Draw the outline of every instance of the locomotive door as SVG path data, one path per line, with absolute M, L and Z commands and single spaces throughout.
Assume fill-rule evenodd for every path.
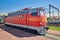
M 24 13 L 23 17 L 24 15 L 23 19 L 23 23 L 24 25 L 28 25 L 28 10 L 24 10 L 23 13 Z
M 25 16 L 26 20 L 25 20 L 27 27 L 29 23 L 29 10 L 25 10 Z

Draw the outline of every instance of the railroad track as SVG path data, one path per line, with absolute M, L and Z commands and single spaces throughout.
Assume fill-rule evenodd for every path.
M 58 35 L 47 33 L 44 37 L 48 38 L 52 40 L 60 40 L 60 35 Z M 31 33 L 36 35 L 40 35 L 36 33 L 35 33 L 36 32 L 28 29 L 24 29 L 24 31 Z M 11 27 L 19 30 L 22 30 L 20 28 L 16 27 Z M 22 29 L 23 29 L 23 28 L 22 27 Z M 27 30 L 28 31 L 26 31 L 26 30 Z M 32 32 L 33 32 L 33 33 L 32 33 Z
M 50 25 L 60 26 L 60 21 L 56 20 L 54 21 L 48 21 L 47 24 Z
M 60 35 L 57 35 L 48 33 L 44 36 L 52 40 L 60 40 Z
M 44 37 L 51 39 L 51 40 L 60 40 L 60 35 L 50 34 L 50 33 L 48 33 Z M 21 30 L 22 29 L 16 28 L 16 27 L 11 27 L 17 29 Z M 29 32 L 30 30 L 28 30 Z M 32 33 L 30 32 L 30 33 Z M 26 30 L 27 30 L 27 29 Z M 34 33 L 33 33 L 34 34 Z M 36 35 L 37 35 L 37 34 Z

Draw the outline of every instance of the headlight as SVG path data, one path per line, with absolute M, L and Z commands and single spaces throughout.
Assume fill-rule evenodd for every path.
M 42 24 L 41 21 L 40 24 Z

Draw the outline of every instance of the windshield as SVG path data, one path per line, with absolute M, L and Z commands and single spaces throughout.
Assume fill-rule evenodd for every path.
M 44 15 L 44 11 L 43 10 L 39 10 L 38 13 L 38 15 Z

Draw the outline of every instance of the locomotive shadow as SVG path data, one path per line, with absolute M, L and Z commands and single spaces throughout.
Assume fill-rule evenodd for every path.
M 0 26 L 0 28 L 4 30 L 13 35 L 17 37 L 30 37 L 37 36 L 37 35 L 30 33 L 20 30 L 12 28 L 8 26 L 2 26 L 4 25 Z

